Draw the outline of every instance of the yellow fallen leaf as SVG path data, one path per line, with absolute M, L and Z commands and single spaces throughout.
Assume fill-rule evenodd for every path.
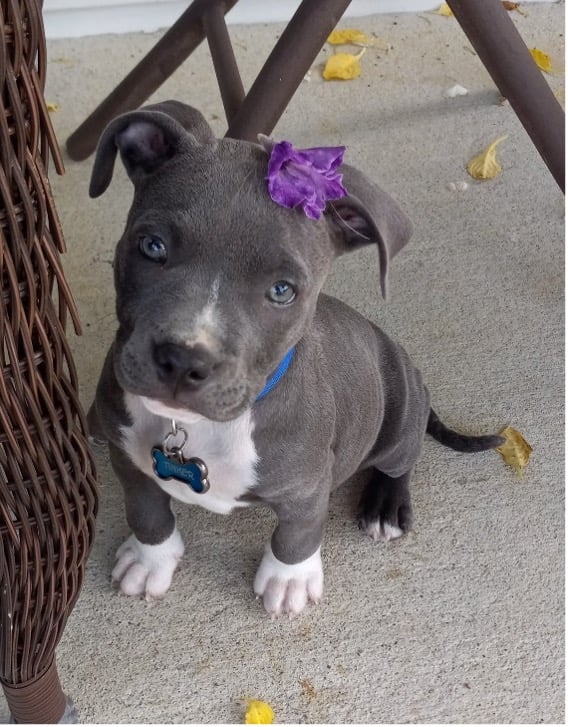
M 323 79 L 328 80 L 336 79 L 343 80 L 351 80 L 360 76 L 361 72 L 361 66 L 359 61 L 366 49 L 362 49 L 360 53 L 356 55 L 342 53 L 338 53 L 331 56 L 327 61 L 323 71 Z
M 391 50 L 392 46 L 389 42 L 377 37 L 370 37 L 362 31 L 355 29 L 344 29 L 333 31 L 326 41 L 332 45 L 349 45 L 361 46 L 366 48 L 370 47 L 387 52 Z
M 475 157 L 471 159 L 467 166 L 468 173 L 475 179 L 491 179 L 497 176 L 501 171 L 501 167 L 496 158 L 496 146 L 508 137 L 503 135 L 490 144 L 485 150 Z
M 270 705 L 264 702 L 256 700 L 249 701 L 247 710 L 245 716 L 245 724 L 273 724 L 274 720 L 274 713 Z
M 543 51 L 535 47 L 535 48 L 530 49 L 530 53 L 538 67 L 545 72 L 550 73 L 552 69 L 552 63 L 551 59 L 549 55 Z
M 530 455 L 533 450 L 531 446 L 518 431 L 511 427 L 507 427 L 499 433 L 506 439 L 505 443 L 495 450 L 501 454 L 506 464 L 513 468 L 520 477 L 524 475 L 524 470 L 529 461 Z
M 355 29 L 340 29 L 332 32 L 327 39 L 327 42 L 333 45 L 343 45 L 347 44 L 364 45 L 371 43 L 371 39 L 362 31 Z
M 508 0 L 502 0 L 502 4 L 507 11 L 515 11 L 522 15 L 522 16 L 527 17 L 527 14 L 521 10 L 519 6 L 521 4 L 518 2 L 511 2 Z
M 432 11 L 436 14 L 447 17 L 451 17 L 454 15 L 453 12 L 449 6 L 447 2 L 443 2 L 436 11 Z
M 60 105 L 55 102 L 47 102 L 47 108 L 48 112 L 55 112 L 59 110 L 59 106 Z

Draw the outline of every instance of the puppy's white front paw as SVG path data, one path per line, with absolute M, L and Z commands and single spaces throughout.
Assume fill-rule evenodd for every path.
M 320 548 L 309 558 L 299 563 L 290 565 L 282 562 L 275 557 L 269 544 L 266 550 L 256 575 L 254 583 L 254 591 L 258 598 L 262 598 L 265 609 L 272 617 L 285 613 L 291 618 L 299 614 L 309 601 L 317 603 L 321 598 L 323 591 L 323 573 Z
M 133 533 L 118 549 L 116 555 L 117 560 L 112 572 L 112 580 L 117 586 L 121 593 L 128 595 L 144 595 L 149 600 L 163 597 L 171 585 L 172 577 L 178 562 L 184 553 L 184 545 L 179 531 L 175 528 L 171 535 L 164 541 L 157 545 L 148 545 L 141 543 Z

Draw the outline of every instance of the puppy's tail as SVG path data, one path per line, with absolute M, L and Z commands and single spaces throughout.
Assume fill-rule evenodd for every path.
M 474 453 L 496 448 L 504 443 L 505 439 L 498 435 L 469 436 L 461 434 L 455 431 L 450 429 L 443 424 L 432 408 L 430 411 L 426 432 L 443 445 L 458 451 L 468 453 Z

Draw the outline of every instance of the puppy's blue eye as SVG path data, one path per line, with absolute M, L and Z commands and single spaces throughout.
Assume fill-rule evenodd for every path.
M 165 262 L 167 258 L 167 249 L 163 241 L 158 237 L 151 235 L 144 235 L 139 238 L 139 249 L 144 256 L 156 262 Z
M 296 295 L 296 292 L 292 285 L 285 281 L 276 281 L 270 288 L 266 296 L 273 302 L 282 305 L 290 304 L 294 299 Z

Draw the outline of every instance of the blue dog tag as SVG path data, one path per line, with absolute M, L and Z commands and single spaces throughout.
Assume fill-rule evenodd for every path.
M 169 480 L 173 479 L 189 486 L 196 493 L 201 494 L 206 493 L 210 486 L 207 476 L 208 472 L 206 464 L 200 458 L 192 458 L 185 460 L 181 452 L 181 448 L 173 448 L 170 455 L 166 454 L 160 449 L 156 447 L 152 449 L 153 467 L 155 472 L 160 479 L 165 480 Z

